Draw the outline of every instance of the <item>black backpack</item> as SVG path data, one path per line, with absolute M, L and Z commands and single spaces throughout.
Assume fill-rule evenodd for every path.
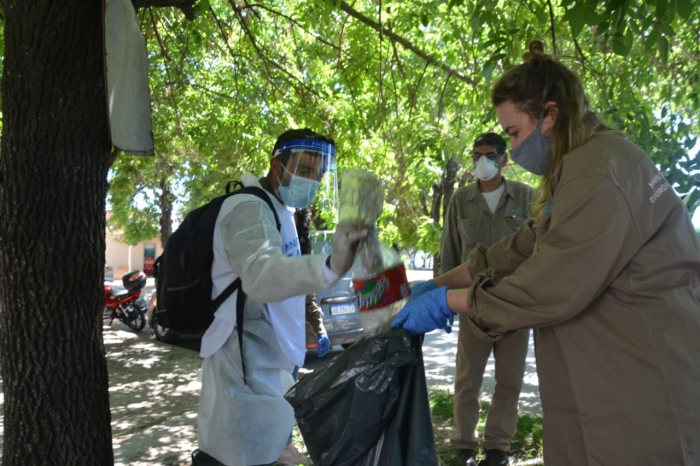
M 270 199 L 264 190 L 256 186 L 245 187 L 239 182 L 229 182 L 226 187 L 226 194 L 218 197 L 189 213 L 179 227 L 168 239 L 162 255 L 156 259 L 154 267 L 156 282 L 157 303 L 155 312 L 158 325 L 181 333 L 196 334 L 204 332 L 213 321 L 215 312 L 228 297 L 241 286 L 240 276 L 212 301 L 212 283 L 211 270 L 214 257 L 213 250 L 213 239 L 216 220 L 223 202 L 231 196 L 238 194 L 252 194 L 265 201 L 272 211 L 274 215 L 278 232 L 281 227 L 278 215 Z M 242 332 L 243 307 L 245 296 L 241 289 L 237 298 L 237 319 L 239 337 Z M 239 189 L 230 190 L 232 184 Z

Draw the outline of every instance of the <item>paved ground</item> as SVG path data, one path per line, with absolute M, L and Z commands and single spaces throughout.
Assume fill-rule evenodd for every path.
M 440 331 L 435 331 L 427 334 L 424 342 L 423 351 L 427 380 L 430 388 L 454 390 L 455 364 L 457 345 L 457 339 L 459 326 L 458 319 L 455 319 L 455 324 L 450 334 Z M 534 350 L 534 343 L 531 332 L 527 357 L 523 388 L 520 398 L 519 407 L 522 412 L 541 415 L 542 411 L 540 402 Z M 482 385 L 482 399 L 489 400 L 495 385 L 495 361 L 492 355 L 487 364 Z M 410 270 L 406 273 L 410 282 L 432 279 L 432 272 L 415 270 Z
M 112 426 L 114 443 L 115 465 L 151 466 L 164 465 L 190 465 L 189 453 L 196 448 L 196 416 L 199 388 L 196 378 L 201 364 L 198 354 L 191 350 L 159 342 L 152 338 L 148 327 L 136 334 L 118 321 L 103 328 L 110 376 L 110 400 L 112 408 Z M 424 346 L 424 356 L 428 383 L 432 387 L 452 390 L 454 379 L 454 363 L 457 333 L 455 328 L 451 335 L 440 331 L 427 334 Z M 534 362 L 533 346 L 531 342 L 524 390 L 520 400 L 521 408 L 524 412 L 541 413 Z M 312 370 L 343 350 L 337 346 L 326 357 L 318 359 L 313 351 L 308 353 L 305 368 Z M 494 362 L 491 358 L 484 377 L 484 397 L 488 400 L 488 392 L 493 389 Z M 410 271 L 409 281 L 430 278 L 430 273 Z M 152 282 L 148 283 L 146 294 L 152 292 Z
M 454 362 L 456 357 L 457 337 L 459 325 L 456 319 L 451 335 L 441 331 L 432 332 L 426 335 L 423 349 L 427 380 L 430 388 L 446 389 L 453 391 L 455 372 Z M 542 415 L 538 386 L 538 379 L 536 370 L 533 339 L 531 333 L 526 364 L 526 369 L 519 404 L 520 412 Z M 487 364 L 482 385 L 482 399 L 489 400 L 495 386 L 495 361 L 492 355 Z

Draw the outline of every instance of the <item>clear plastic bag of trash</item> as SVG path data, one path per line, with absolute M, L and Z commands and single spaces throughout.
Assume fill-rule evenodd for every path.
M 338 221 L 361 225 L 370 225 L 375 224 L 381 215 L 383 210 L 384 193 L 381 180 L 371 172 L 361 169 L 345 169 L 341 177 L 339 216 Z

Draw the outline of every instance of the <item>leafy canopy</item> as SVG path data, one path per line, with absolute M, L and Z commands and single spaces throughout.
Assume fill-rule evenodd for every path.
M 519 63 L 529 41 L 536 38 L 582 77 L 593 106 L 609 124 L 624 131 L 631 139 L 645 149 L 692 209 L 699 204 L 700 194 L 691 175 L 698 170 L 698 161 L 692 156 L 700 129 L 697 115 L 700 109 L 699 26 L 700 0 L 564 0 L 560 1 L 438 0 L 355 1 L 351 4 L 336 0 L 302 2 L 287 0 L 258 1 L 200 0 L 194 3 L 192 22 L 176 8 L 142 7 L 137 15 L 148 44 L 157 156 L 146 160 L 120 156 L 112 170 L 110 196 L 115 222 L 156 224 L 166 199 L 183 213 L 222 192 L 224 184 L 247 170 L 262 175 L 268 167 L 271 147 L 277 135 L 289 127 L 311 127 L 337 139 L 340 170 L 351 167 L 369 168 L 386 182 L 386 208 L 379 226 L 385 240 L 437 253 L 440 232 L 441 200 L 448 187 L 469 180 L 469 150 L 476 135 L 499 128 L 489 100 L 490 85 L 507 67 Z M 537 179 L 512 166 L 507 176 L 536 185 Z M 455 180 L 445 179 L 450 159 L 461 167 Z M 137 227 L 129 242 L 155 231 Z

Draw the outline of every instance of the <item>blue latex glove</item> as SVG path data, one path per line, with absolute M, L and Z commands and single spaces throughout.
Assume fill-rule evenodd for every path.
M 453 322 L 454 315 L 447 305 L 447 295 L 448 287 L 444 286 L 428 292 L 424 294 L 416 299 L 412 299 L 398 314 L 392 322 L 392 327 L 402 327 L 412 334 L 420 334 L 427 333 L 436 329 L 444 329 L 447 333 L 451 333 L 451 326 Z
M 317 338 L 318 345 L 317 350 L 317 356 L 322 357 L 326 355 L 330 350 L 330 341 L 328 335 L 325 333 L 320 333 Z
M 417 284 L 411 287 L 411 291 L 412 299 L 415 299 L 426 293 L 437 289 L 437 285 L 435 283 L 432 279 Z

